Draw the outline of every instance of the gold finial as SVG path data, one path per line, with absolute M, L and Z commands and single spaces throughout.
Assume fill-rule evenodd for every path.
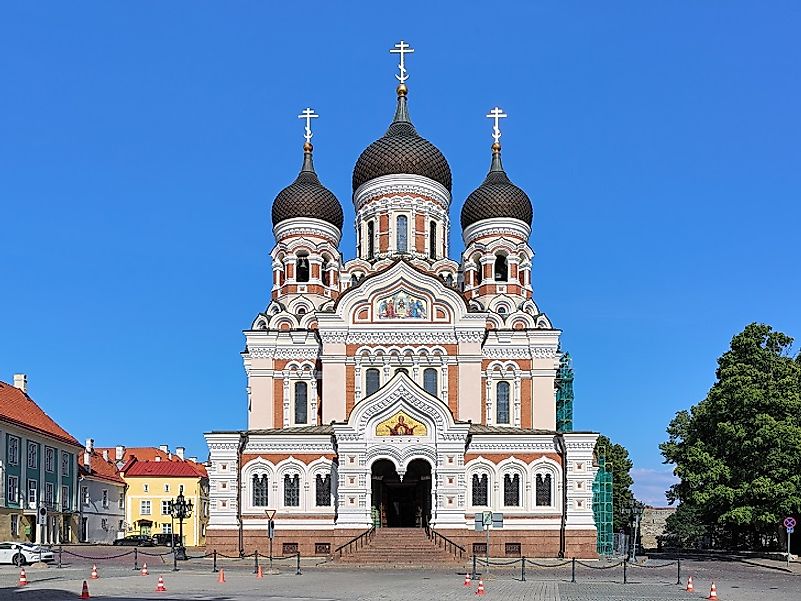
M 396 92 L 397 91 L 397 96 L 406 96 L 408 92 L 408 90 L 407 86 L 403 83 L 402 83 L 397 86 Z
M 304 151 L 305 152 L 309 152 L 309 153 L 313 151 L 313 146 L 309 141 L 305 142 L 303 147 Z
M 494 153 L 495 152 L 500 152 L 501 148 L 501 146 L 499 142 L 494 142 L 491 147 Z

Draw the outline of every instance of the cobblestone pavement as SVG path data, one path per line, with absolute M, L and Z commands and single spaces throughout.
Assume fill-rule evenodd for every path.
M 120 601 L 169 600 L 215 601 L 265 599 L 272 601 L 446 601 L 475 599 L 476 581 L 471 588 L 463 587 L 464 573 L 459 570 L 374 570 L 306 567 L 302 576 L 295 575 L 293 568 L 256 580 L 252 565 L 232 565 L 225 569 L 226 583 L 219 583 L 217 574 L 210 572 L 211 563 L 199 561 L 182 564 L 179 572 L 173 572 L 168 565 L 149 566 L 151 575 L 143 577 L 129 567 L 109 565 L 101 569 L 99 580 L 90 580 L 86 566 L 74 565 L 60 569 L 29 566 L 26 571 L 31 584 L 23 588 L 17 586 L 19 571 L 12 566 L 0 566 L 0 598 L 21 601 L 59 601 L 78 598 L 83 580 L 87 580 L 92 598 Z M 544 573 L 529 574 L 527 582 L 521 582 L 518 575 L 496 571 L 485 578 L 486 599 L 540 601 L 603 601 L 626 600 L 659 601 L 703 599 L 708 596 L 711 579 L 716 579 L 720 601 L 798 601 L 801 597 L 801 573 L 788 573 L 779 569 L 732 562 L 686 562 L 682 573 L 694 576 L 696 593 L 688 593 L 675 584 L 675 571 L 669 579 L 652 571 L 630 576 L 633 583 L 615 582 L 612 570 L 601 572 L 605 576 L 593 579 L 588 573 L 577 573 L 577 584 L 558 574 L 549 580 Z M 159 574 L 164 578 L 167 592 L 154 592 Z

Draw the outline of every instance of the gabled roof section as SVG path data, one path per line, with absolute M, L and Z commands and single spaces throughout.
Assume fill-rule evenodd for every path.
M 205 467 L 200 464 L 184 460 L 170 461 L 134 461 L 124 467 L 121 471 L 127 477 L 179 477 L 196 478 L 200 477 L 204 478 L 208 477 Z
M 0 421 L 5 421 L 20 427 L 55 439 L 60 442 L 79 447 L 83 447 L 76 439 L 60 426 L 39 407 L 28 394 L 10 384 L 0 381 Z
M 107 461 L 103 458 L 102 451 L 99 453 L 95 449 L 90 455 L 90 464 L 88 469 L 81 459 L 79 467 L 80 473 L 84 476 L 100 479 L 122 485 L 126 484 L 119 474 L 117 468 L 111 458 Z

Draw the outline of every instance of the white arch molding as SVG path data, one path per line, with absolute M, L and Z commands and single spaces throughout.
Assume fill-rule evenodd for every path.
M 339 473 L 339 509 L 337 525 L 344 528 L 366 528 L 371 524 L 372 466 L 378 459 L 387 459 L 394 464 L 399 475 L 403 477 L 410 463 L 416 459 L 423 459 L 431 465 L 432 486 L 431 511 L 431 526 L 443 528 L 464 528 L 464 494 L 459 482 L 459 474 L 464 462 L 464 454 L 469 424 L 456 424 L 446 404 L 436 397 L 427 393 L 406 374 L 396 373 L 381 389 L 355 406 L 345 424 L 333 424 L 340 458 Z M 421 436 L 377 436 L 375 426 L 402 410 L 426 426 L 426 434 Z

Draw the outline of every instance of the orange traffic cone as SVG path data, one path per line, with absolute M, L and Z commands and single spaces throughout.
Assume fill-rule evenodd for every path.
M 464 587 L 470 587 L 472 583 L 471 581 L 471 577 L 470 573 L 466 573 L 464 583 Z
M 84 580 L 83 583 L 82 590 L 80 598 L 83 599 L 89 599 L 90 597 L 88 586 L 86 580 Z
M 479 579 L 478 587 L 475 594 L 478 595 L 484 595 L 485 591 L 484 587 L 483 580 L 484 579 L 480 578 Z
M 715 583 L 713 581 L 712 583 L 709 596 L 707 599 L 712 600 L 717 600 L 718 598 L 716 587 Z
M 691 575 L 688 579 L 687 585 L 685 590 L 688 592 L 694 592 L 693 579 Z
M 147 565 L 145 562 L 141 570 L 141 575 L 144 576 L 148 576 L 149 574 L 148 570 Z
M 225 580 L 224 569 L 220 568 L 222 569 L 219 570 L 218 583 L 225 583 Z
M 166 592 L 166 589 L 163 578 L 162 576 L 159 576 L 156 589 L 155 588 L 156 592 Z
M 93 564 L 92 570 L 91 573 L 91 579 L 98 579 L 98 574 L 97 570 L 96 565 Z
M 263 577 L 263 572 L 262 567 L 260 564 L 257 569 L 256 579 L 262 579 Z
M 19 582 L 19 586 L 24 586 L 28 584 L 26 573 L 24 568 L 20 568 Z

